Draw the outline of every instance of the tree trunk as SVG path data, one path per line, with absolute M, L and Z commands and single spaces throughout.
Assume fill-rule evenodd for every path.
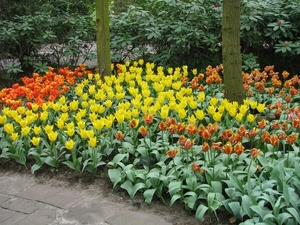
M 97 43 L 97 49 L 98 69 L 102 79 L 107 75 L 111 75 L 111 68 L 110 47 L 110 40 L 109 19 L 109 0 L 96 0 L 96 21 Z
M 222 31 L 222 57 L 224 72 L 224 81 L 225 97 L 230 101 L 236 101 L 241 104 L 244 98 L 244 92 L 242 78 L 242 61 L 240 47 L 240 0 L 223 0 Z

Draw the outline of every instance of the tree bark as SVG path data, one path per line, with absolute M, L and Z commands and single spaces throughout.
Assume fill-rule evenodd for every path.
M 236 101 L 241 104 L 244 98 L 244 93 L 242 77 L 242 62 L 240 46 L 240 0 L 223 0 L 222 29 L 222 57 L 224 72 L 224 81 L 225 97 L 230 101 Z
M 107 75 L 111 75 L 111 68 L 110 47 L 110 40 L 109 19 L 109 0 L 96 0 L 96 23 L 97 49 L 97 53 L 98 69 L 102 79 Z

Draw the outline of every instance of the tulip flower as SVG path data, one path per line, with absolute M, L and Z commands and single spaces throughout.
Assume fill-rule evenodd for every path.
M 55 142 L 57 138 L 58 134 L 57 132 L 51 131 L 52 132 L 48 133 L 47 134 L 48 137 L 51 142 Z
M 72 151 L 76 142 L 71 139 L 71 140 L 66 141 L 65 146 L 67 149 L 71 151 L 71 149 Z
M 34 146 L 38 146 L 40 142 L 40 137 L 32 137 L 31 142 Z

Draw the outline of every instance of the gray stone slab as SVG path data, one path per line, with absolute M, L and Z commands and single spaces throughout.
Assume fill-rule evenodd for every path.
M 14 195 L 29 187 L 31 183 L 30 182 L 23 179 L 20 181 L 16 179 L 14 179 L 7 177 L 0 177 L 0 192 L 1 194 Z
M 25 198 L 27 199 L 31 199 L 47 204 L 58 207 L 58 208 L 67 209 L 69 208 L 81 199 L 84 198 L 78 192 L 67 189 L 61 188 L 52 187 L 44 185 L 38 185 L 24 191 L 17 195 L 19 197 Z
M 5 195 L 1 195 L 0 193 L 0 205 L 10 199 L 12 197 Z
M 89 206 L 85 205 L 85 207 L 81 206 L 80 202 L 76 204 L 79 206 L 75 206 L 69 209 L 69 211 L 64 217 L 69 220 L 70 220 L 74 219 L 79 221 L 84 224 L 88 224 L 97 222 L 99 223 L 100 222 L 104 223 L 106 219 L 107 219 L 120 212 L 124 206 L 124 205 L 116 203 L 110 202 L 101 202 L 97 204 L 92 204 Z
M 167 222 L 160 217 L 152 214 L 148 214 L 141 212 L 136 212 L 124 210 L 119 213 L 114 215 L 106 220 L 107 223 L 113 225 L 130 225 L 134 224 L 151 225 L 172 225 L 172 224 Z
M 12 198 L 14 199 L 10 199 L 2 204 L 1 205 L 2 208 L 7 209 L 11 211 L 22 212 L 20 213 L 29 214 L 35 212 L 38 208 L 37 209 L 36 203 L 35 201 L 19 198 Z
M 11 225 L 16 224 L 21 221 L 25 219 L 27 215 L 25 214 L 19 213 L 12 211 L 7 210 L 0 208 L 0 224 L 3 225 Z
M 56 209 L 46 208 L 40 204 L 39 209 L 32 214 L 25 218 L 23 220 L 16 224 L 17 225 L 46 225 L 50 223 L 56 219 Z

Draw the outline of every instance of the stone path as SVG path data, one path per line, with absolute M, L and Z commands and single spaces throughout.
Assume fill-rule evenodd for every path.
M 75 225 L 87 224 L 92 225 L 172 225 L 161 217 L 142 210 L 134 210 L 124 203 L 113 202 L 95 190 L 95 186 L 88 187 L 85 189 L 67 188 L 62 185 L 53 185 L 47 182 L 41 182 L 36 178 L 32 176 L 23 176 L 19 174 L 11 175 L 0 175 L 0 225 L 63 225 L 61 224 Z

